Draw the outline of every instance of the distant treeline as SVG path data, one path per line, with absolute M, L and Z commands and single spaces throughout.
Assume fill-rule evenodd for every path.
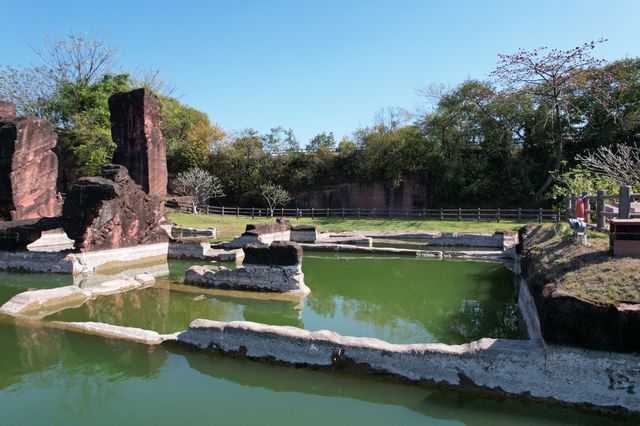
M 429 207 L 495 207 L 551 205 L 554 178 L 576 165 L 575 156 L 603 146 L 640 143 L 640 59 L 626 59 L 608 63 L 589 59 L 588 51 L 596 45 L 592 42 L 568 51 L 520 51 L 513 55 L 503 55 L 490 81 L 468 80 L 453 88 L 432 88 L 423 92 L 424 99 L 430 101 L 423 111 L 407 111 L 392 107 L 379 113 L 370 127 L 355 130 L 352 136 L 337 141 L 332 133 L 319 133 L 302 149 L 292 130 L 278 127 L 263 135 L 250 128 L 230 135 L 211 122 L 208 115 L 180 103 L 156 73 L 125 73 L 115 67 L 114 51 L 100 39 L 71 36 L 64 40 L 46 41 L 39 52 L 43 65 L 26 68 L 8 66 L 0 67 L 0 98 L 17 103 L 19 112 L 44 117 L 57 124 L 59 139 L 57 150 L 61 169 L 59 187 L 63 191 L 80 176 L 95 174 L 113 153 L 107 99 L 113 93 L 146 85 L 158 94 L 163 106 L 163 131 L 167 141 L 169 173 L 175 174 L 193 167 L 204 168 L 221 179 L 226 196 L 224 204 L 257 205 L 262 201 L 258 188 L 265 183 L 279 184 L 293 194 L 347 182 L 378 182 L 395 189 L 406 179 L 424 184 Z

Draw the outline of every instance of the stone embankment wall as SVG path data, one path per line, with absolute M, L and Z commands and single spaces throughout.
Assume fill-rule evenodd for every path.
M 545 242 L 549 238 L 540 226 L 530 226 L 520 233 L 522 242 L 518 245 L 521 256 L 521 272 L 533 296 L 540 322 L 542 336 L 549 343 L 581 347 L 590 349 L 627 352 L 640 352 L 640 304 L 630 303 L 623 303 L 603 305 L 582 298 L 559 287 L 556 282 L 561 278 L 556 270 L 552 273 L 550 269 L 556 267 L 541 260 L 536 252 L 537 245 Z M 564 250 L 568 247 L 558 245 L 544 249 L 547 255 L 549 250 Z M 566 270 L 560 274 L 571 272 L 571 266 L 565 265 Z M 588 262 L 585 257 L 582 262 Z
M 178 342 L 201 349 L 240 355 L 246 357 L 315 368 L 342 369 L 394 376 L 416 382 L 426 382 L 491 390 L 510 394 L 557 400 L 565 402 L 640 411 L 640 395 L 637 388 L 640 383 L 640 371 L 637 357 L 622 354 L 602 353 L 562 347 L 545 347 L 532 340 L 524 341 L 485 339 L 463 345 L 423 344 L 399 345 L 369 338 L 344 337 L 330 331 L 308 331 L 292 327 L 272 326 L 248 322 L 234 322 L 228 323 L 204 320 L 192 321 L 190 328 L 176 337 Z
M 427 193 L 426 186 L 411 179 L 405 179 L 398 187 L 393 189 L 381 182 L 367 183 L 345 183 L 316 190 L 299 193 L 295 196 L 297 207 L 302 208 L 315 208 L 319 209 L 330 208 L 390 208 L 394 209 L 417 208 L 422 208 L 426 206 Z

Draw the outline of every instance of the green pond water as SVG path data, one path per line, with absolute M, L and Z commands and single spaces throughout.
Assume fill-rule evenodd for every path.
M 486 337 L 518 339 L 524 337 L 518 319 L 517 298 L 513 275 L 502 263 L 428 260 L 403 257 L 316 255 L 306 255 L 303 262 L 305 281 L 313 292 L 303 300 L 265 300 L 265 293 L 249 294 L 254 297 L 242 297 L 242 292 L 220 292 L 214 295 L 168 290 L 161 281 L 159 287 L 99 298 L 76 309 L 66 310 L 47 318 L 51 320 L 74 321 L 95 321 L 150 329 L 163 333 L 180 331 L 187 328 L 191 320 L 201 318 L 224 321 L 244 320 L 275 325 L 289 325 L 311 330 L 330 329 L 343 335 L 374 337 L 395 343 L 438 342 L 452 344 L 464 343 Z M 170 262 L 170 281 L 180 281 L 191 262 Z
M 610 416 L 544 404 L 518 401 L 387 382 L 374 378 L 277 366 L 170 347 L 151 347 L 21 323 L 16 325 L 0 320 L 0 424 L 5 425 L 251 425 L 438 425 L 533 425 L 538 426 L 569 425 L 637 425 L 639 418 Z
M 0 425 L 212 425 L 342 425 L 513 425 L 517 426 L 590 425 L 640 425 L 638 416 L 615 416 L 547 404 L 396 383 L 376 378 L 279 366 L 166 346 L 156 347 L 91 336 L 42 326 L 43 322 L 15 321 L 0 317 Z M 477 332 L 516 336 L 520 334 L 513 311 L 515 295 L 511 276 L 500 263 L 448 262 L 350 257 L 337 262 L 334 256 L 305 256 L 304 269 L 313 292 L 301 306 L 291 303 L 214 296 L 203 301 L 194 301 L 192 293 L 181 299 L 185 293 L 156 288 L 122 294 L 122 302 L 110 301 L 110 314 L 100 312 L 101 305 L 73 311 L 73 315 L 137 322 L 167 328 L 183 328 L 180 322 L 208 314 L 315 327 L 330 327 L 346 334 L 370 334 L 394 340 L 458 340 Z M 57 275 L 0 273 L 0 303 L 29 288 L 48 288 L 72 283 L 70 277 Z M 171 262 L 169 280 L 179 281 L 190 262 Z M 129 309 L 139 311 L 137 315 L 122 314 Z M 438 315 L 444 315 L 448 321 L 438 321 Z

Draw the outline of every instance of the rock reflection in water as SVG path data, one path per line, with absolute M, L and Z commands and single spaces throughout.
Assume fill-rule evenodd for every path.
M 245 320 L 278 325 L 289 325 L 303 328 L 299 304 L 289 301 L 265 300 L 214 295 L 169 290 L 169 282 L 159 281 L 156 287 L 97 298 L 76 309 L 69 309 L 47 317 L 47 320 L 74 321 L 91 321 L 142 328 L 156 331 L 160 333 L 170 333 L 185 330 L 192 320 L 199 318 L 223 321 Z

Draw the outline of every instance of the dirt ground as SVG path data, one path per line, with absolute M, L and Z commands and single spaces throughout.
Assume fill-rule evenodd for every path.
M 587 246 L 578 245 L 567 225 L 563 224 L 549 225 L 529 225 L 525 246 L 529 271 L 536 271 L 527 278 L 532 285 L 542 285 L 553 282 L 560 288 L 578 297 L 598 304 L 617 305 L 624 303 L 640 303 L 640 258 L 619 258 L 610 256 L 608 235 L 599 233 L 589 233 Z

